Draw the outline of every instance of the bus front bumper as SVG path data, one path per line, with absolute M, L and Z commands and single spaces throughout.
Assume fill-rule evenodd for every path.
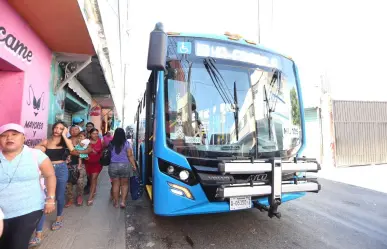
M 282 179 L 283 173 L 292 172 L 317 172 L 321 169 L 319 163 L 302 162 L 294 163 L 284 162 L 274 159 L 270 162 L 229 162 L 219 165 L 218 172 L 223 175 L 252 174 L 268 173 L 271 179 L 264 183 L 223 184 L 219 185 L 216 189 L 215 195 L 216 201 L 209 201 L 205 194 L 203 189 L 200 184 L 193 186 L 188 186 L 177 181 L 171 179 L 167 176 L 162 174 L 158 175 L 156 181 L 160 191 L 155 206 L 155 213 L 164 216 L 172 216 L 223 212 L 227 212 L 255 207 L 268 211 L 270 217 L 275 216 L 279 218 L 280 215 L 277 209 L 280 204 L 304 196 L 306 192 L 317 192 L 322 188 L 316 179 L 309 179 L 305 178 L 301 179 L 285 180 Z M 170 183 L 180 185 L 192 193 L 192 199 L 176 195 L 176 191 Z M 242 201 L 242 205 L 238 206 Z

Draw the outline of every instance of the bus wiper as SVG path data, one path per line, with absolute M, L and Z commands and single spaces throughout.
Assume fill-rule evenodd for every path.
M 210 58 L 204 59 L 204 65 L 206 70 L 210 76 L 211 79 L 214 84 L 215 87 L 222 99 L 224 103 L 231 104 L 229 105 L 233 106 L 232 96 L 230 96 L 231 94 L 229 90 L 225 85 L 223 77 L 215 66 L 214 63 L 215 60 L 213 58 L 209 57 Z
M 234 81 L 234 100 L 235 110 L 234 115 L 235 127 L 236 137 L 236 141 L 240 140 L 239 139 L 239 109 L 237 95 L 236 81 Z
M 281 81 L 281 73 L 277 70 L 276 69 L 273 73 L 270 84 L 272 90 L 274 87 L 275 82 L 277 82 L 277 86 L 276 93 L 275 92 L 276 97 L 274 102 L 274 106 L 273 106 L 270 108 L 272 112 L 275 112 L 276 104 L 278 99 L 278 95 L 280 91 L 281 85 L 280 87 Z M 272 93 L 269 94 L 272 96 Z
M 266 102 L 266 106 L 268 123 L 268 130 L 269 140 L 271 140 L 271 110 L 269 102 L 268 95 L 266 87 L 266 85 L 264 85 L 264 89 L 265 99 L 264 101 Z
M 275 110 L 276 105 L 277 101 L 277 96 L 275 99 L 274 106 L 270 106 L 270 103 L 267 91 L 266 85 L 264 85 L 264 89 L 266 106 L 267 111 L 268 125 L 269 140 L 271 140 L 272 133 L 271 126 L 271 121 L 272 117 L 271 114 L 276 111 Z M 274 83 L 277 82 L 278 85 L 276 95 L 278 95 L 280 88 L 280 79 L 281 75 L 279 71 L 277 70 L 275 70 L 271 79 L 270 84 L 271 89 L 275 88 L 274 87 Z M 273 93 L 270 90 L 270 100 Z
M 234 119 L 235 125 L 236 141 L 240 140 L 239 139 L 239 109 L 237 95 L 236 81 L 234 81 L 234 95 L 230 96 L 231 94 L 225 83 L 223 76 L 221 74 L 214 64 L 215 60 L 212 58 L 208 58 L 204 60 L 204 65 L 214 84 L 219 94 L 224 102 L 225 103 L 229 104 L 234 111 Z M 233 101 L 230 101 L 232 97 Z

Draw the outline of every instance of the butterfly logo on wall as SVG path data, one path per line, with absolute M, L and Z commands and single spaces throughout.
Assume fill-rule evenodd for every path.
M 41 111 L 45 110 L 44 109 L 43 100 L 44 102 L 44 92 L 42 92 L 42 93 L 38 99 L 37 99 L 35 95 L 34 90 L 30 84 L 29 89 L 29 97 L 27 101 L 27 105 L 30 106 L 31 104 L 32 103 L 33 107 L 33 112 L 36 117 L 40 112 Z M 31 95 L 32 97 L 32 102 L 31 101 Z

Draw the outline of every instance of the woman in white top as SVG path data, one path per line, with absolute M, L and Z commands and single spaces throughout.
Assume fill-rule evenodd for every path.
M 0 208 L 4 214 L 4 230 L 0 240 L 0 248 L 15 249 L 27 249 L 30 238 L 43 213 L 48 214 L 55 210 L 55 200 L 56 178 L 53 166 L 50 160 L 44 153 L 39 150 L 30 148 L 24 145 L 25 139 L 23 127 L 17 124 L 7 124 L 0 127 Z M 43 191 L 40 179 L 40 172 L 44 176 L 47 190 L 47 198 Z

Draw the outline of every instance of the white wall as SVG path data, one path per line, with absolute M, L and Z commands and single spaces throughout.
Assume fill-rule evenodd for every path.
M 113 80 L 113 87 L 111 90 L 117 111 L 118 117 L 122 119 L 122 110 L 124 94 L 123 95 L 124 84 L 122 71 L 121 52 L 120 28 L 119 11 L 118 0 L 97 0 L 99 8 L 101 15 L 103 27 L 107 43 L 109 54 L 110 64 L 112 72 Z
M 123 99 L 123 95 L 122 91 L 123 87 L 120 56 L 120 42 L 117 38 L 119 33 L 118 4 L 118 0 L 77 0 L 82 13 L 95 49 L 98 56 L 100 64 L 104 71 L 104 75 L 110 90 L 115 106 L 118 110 L 122 110 Z M 102 24 L 95 13 L 96 8 L 95 1 L 97 2 L 101 14 Z M 109 58 L 106 56 L 104 50 L 107 46 Z M 122 111 L 118 112 L 118 119 L 122 118 Z

